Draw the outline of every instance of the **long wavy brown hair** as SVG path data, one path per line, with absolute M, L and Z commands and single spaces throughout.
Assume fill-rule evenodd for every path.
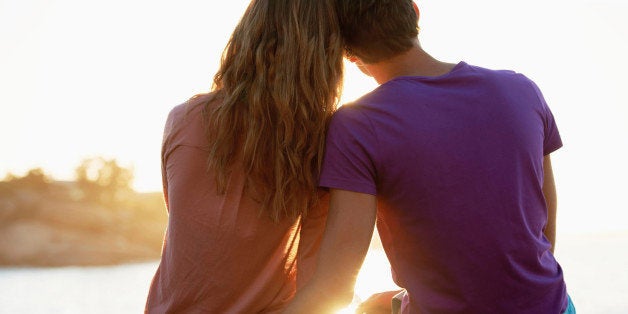
M 287 216 L 295 217 L 304 213 L 317 202 L 317 183 L 322 161 L 327 123 L 337 106 L 341 92 L 343 69 L 343 46 L 333 0 L 252 0 L 231 36 L 223 53 L 220 67 L 214 78 L 212 89 L 221 105 L 215 106 L 206 105 L 204 111 L 208 121 L 206 130 L 210 145 L 208 166 L 215 171 L 219 192 L 224 194 L 230 169 L 236 159 L 240 161 L 247 176 L 247 192 L 261 203 L 261 212 L 276 221 Z

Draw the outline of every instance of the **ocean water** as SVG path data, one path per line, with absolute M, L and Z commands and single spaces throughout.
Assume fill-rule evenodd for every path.
M 142 313 L 150 281 L 157 266 L 157 262 L 149 262 L 106 267 L 27 268 L 0 268 L 0 313 L 29 314 L 79 314 L 104 314 L 114 313 L 123 314 Z M 569 292 L 575 302 L 578 313 L 628 314 L 628 232 L 600 234 L 580 234 L 559 236 L 556 255 L 563 268 Z M 356 284 L 356 299 L 365 299 L 372 293 L 396 288 L 390 277 L 389 267 L 384 253 L 380 250 L 370 250 Z

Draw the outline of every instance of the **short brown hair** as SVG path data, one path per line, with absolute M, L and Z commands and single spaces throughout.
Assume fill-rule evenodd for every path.
M 375 63 L 389 58 L 406 51 L 412 47 L 413 41 L 418 36 L 418 17 L 414 9 L 412 0 L 336 0 L 340 26 L 345 42 L 345 50 L 348 55 L 356 56 L 366 63 Z

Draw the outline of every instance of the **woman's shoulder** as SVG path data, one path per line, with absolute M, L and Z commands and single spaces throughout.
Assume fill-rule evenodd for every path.
M 185 104 L 192 107 L 197 107 L 206 104 L 216 103 L 216 101 L 219 97 L 217 92 L 213 91 L 214 92 L 199 93 L 194 95 L 187 100 L 184 104 Z
M 203 110 L 216 106 L 218 98 L 215 92 L 211 92 L 207 93 L 196 94 L 185 101 L 171 108 L 168 114 L 167 120 L 168 124 L 177 124 L 181 122 L 189 123 L 191 119 L 200 119 L 203 114 Z
M 216 98 L 214 93 L 203 93 L 194 95 L 184 102 L 172 107 L 167 117 L 164 137 L 174 143 L 193 145 L 205 145 L 205 140 L 203 128 L 203 111 L 207 106 L 211 107 Z

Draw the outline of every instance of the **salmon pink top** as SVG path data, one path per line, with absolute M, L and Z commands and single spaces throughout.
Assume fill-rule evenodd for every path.
M 205 136 L 200 104 L 206 102 L 212 96 L 204 94 L 174 108 L 170 113 L 165 127 L 162 150 L 162 167 L 164 194 L 168 212 L 168 225 L 165 235 L 160 264 L 152 281 L 145 309 L 145 313 L 279 313 L 295 294 L 297 287 L 302 285 L 312 274 L 315 267 L 316 255 L 324 227 L 327 205 L 326 194 L 320 206 L 311 210 L 305 219 L 284 219 L 276 223 L 260 214 L 260 205 L 247 194 L 245 188 L 245 176 L 237 163 L 228 178 L 226 193 L 218 194 L 213 173 L 207 171 L 208 144 Z

